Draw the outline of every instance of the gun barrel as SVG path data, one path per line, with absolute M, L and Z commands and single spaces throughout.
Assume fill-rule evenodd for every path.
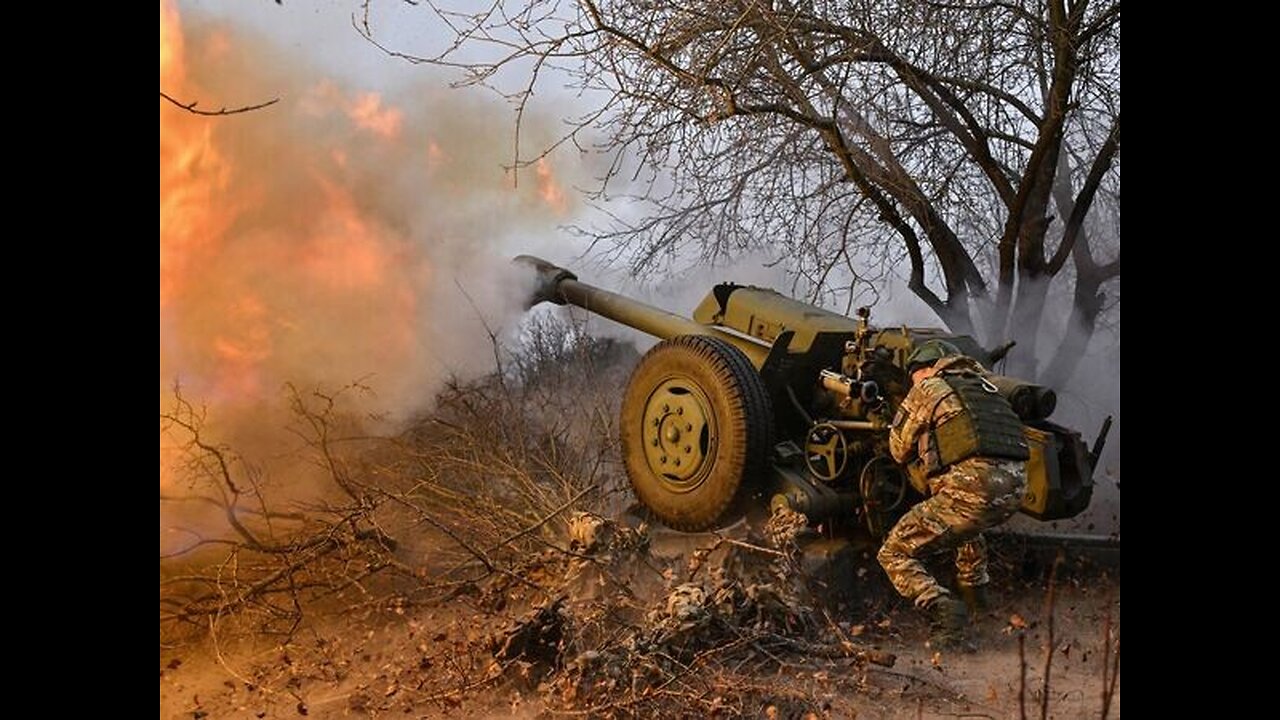
M 742 351 L 757 368 L 762 366 L 771 346 L 755 339 L 705 325 L 627 297 L 581 282 L 572 272 L 541 259 L 527 255 L 515 257 L 514 262 L 531 268 L 536 274 L 536 281 L 529 303 L 530 307 L 541 302 L 568 303 L 658 338 L 666 339 L 682 335 L 703 335 L 716 337 L 728 341 Z
M 1057 397 L 1055 392 L 1047 387 L 1007 376 L 993 375 L 987 378 L 998 388 L 1000 394 L 1007 399 L 1017 415 L 1025 421 L 1046 420 L 1056 409 Z

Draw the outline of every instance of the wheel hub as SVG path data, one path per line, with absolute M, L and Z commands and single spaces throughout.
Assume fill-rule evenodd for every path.
M 686 492 L 700 485 L 710 468 L 711 447 L 714 437 L 714 417 L 709 399 L 698 386 L 686 378 L 674 377 L 661 382 L 647 399 L 644 414 L 644 454 L 649 467 L 673 492 Z

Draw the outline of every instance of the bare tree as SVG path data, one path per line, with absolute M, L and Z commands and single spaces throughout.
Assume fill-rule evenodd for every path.
M 592 196 L 603 206 L 622 196 L 646 208 L 589 231 L 597 250 L 650 270 L 692 248 L 709 261 L 760 248 L 793 264 L 799 284 L 812 299 L 855 301 L 857 295 L 900 268 L 909 286 L 950 328 L 994 341 L 1018 339 L 1024 373 L 1040 366 L 1047 381 L 1064 381 L 1074 370 L 1119 278 L 1119 0 L 902 0 L 895 2 L 705 0 L 692 2 L 579 0 L 497 0 L 478 13 L 468 3 L 422 2 L 453 35 L 446 47 L 432 54 L 412 54 L 382 43 L 367 4 L 356 24 L 368 39 L 401 58 L 460 69 L 466 83 L 493 86 L 517 104 L 515 166 L 532 163 L 556 146 L 520 150 L 520 119 L 536 90 L 567 77 L 585 105 L 559 142 L 597 143 L 609 161 Z M 1038 363 L 1037 338 L 1054 278 L 1071 297 L 1071 322 L 1047 361 Z

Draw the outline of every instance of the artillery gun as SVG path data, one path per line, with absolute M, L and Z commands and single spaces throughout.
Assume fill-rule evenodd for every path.
M 872 326 L 869 308 L 859 308 L 854 319 L 791 299 L 770 289 L 726 283 L 714 286 L 688 319 L 579 281 L 573 272 L 525 254 L 514 261 L 534 271 L 535 285 L 529 303 L 571 304 L 661 339 L 642 358 L 628 381 L 622 404 L 620 428 L 624 466 L 638 499 L 663 523 L 678 530 L 701 531 L 728 525 L 750 511 L 786 507 L 805 514 L 811 524 L 882 538 L 899 516 L 920 499 L 921 480 L 912 478 L 888 454 L 888 427 L 909 386 L 905 360 L 918 343 L 943 338 L 991 370 L 1013 343 L 989 352 L 968 336 L 930 328 Z M 1021 511 L 1043 521 L 1074 517 L 1087 507 L 1093 490 L 1092 475 L 1111 423 L 1109 417 L 1090 450 L 1079 433 L 1047 420 L 1056 407 L 1056 394 L 1048 387 L 992 373 L 987 379 L 1006 397 L 1022 421 L 1031 456 L 1027 464 L 1028 484 Z

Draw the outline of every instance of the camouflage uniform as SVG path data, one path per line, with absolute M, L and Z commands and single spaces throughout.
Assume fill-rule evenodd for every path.
M 920 557 L 956 549 L 957 583 L 975 588 L 989 582 L 986 547 L 981 531 L 1001 524 L 1018 511 L 1022 501 L 1026 479 L 1024 461 L 973 456 L 950 466 L 946 471 L 928 479 L 930 496 L 909 510 L 890 531 L 877 557 L 897 591 L 923 609 L 937 597 L 950 594 L 927 571 Z M 946 381 L 936 375 L 914 385 L 902 403 L 890 433 L 890 450 L 895 460 L 904 463 L 918 456 L 930 430 L 965 409 Z M 934 367 L 982 371 L 977 362 L 965 357 L 949 357 L 938 361 Z

